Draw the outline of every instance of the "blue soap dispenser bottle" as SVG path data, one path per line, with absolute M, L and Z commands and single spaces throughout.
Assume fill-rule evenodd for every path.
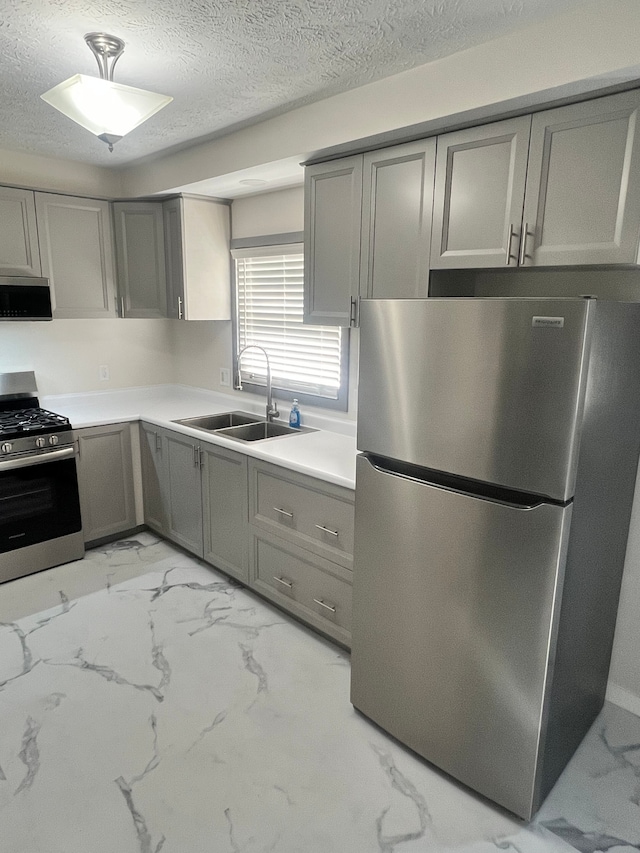
M 292 407 L 289 416 L 289 426 L 296 429 L 299 429 L 301 425 L 301 416 L 299 407 L 298 400 L 294 398 Z

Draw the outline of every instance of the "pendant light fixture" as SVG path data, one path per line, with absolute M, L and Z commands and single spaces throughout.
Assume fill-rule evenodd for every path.
M 100 72 L 100 78 L 77 74 L 54 87 L 41 96 L 45 101 L 104 141 L 112 153 L 114 144 L 173 100 L 171 97 L 113 82 L 113 70 L 124 49 L 125 43 L 120 38 L 103 33 L 89 33 L 83 37 L 96 58 Z

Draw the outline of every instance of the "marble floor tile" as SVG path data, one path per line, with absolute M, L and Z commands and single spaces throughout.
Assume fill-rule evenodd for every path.
M 201 853 L 419 853 L 423 851 L 558 853 L 640 850 L 640 718 L 608 704 L 533 823 L 524 824 L 447 778 L 391 739 L 349 705 L 349 655 L 220 574 L 149 534 L 138 534 L 129 540 L 94 550 L 83 561 L 2 586 L 12 588 L 0 607 L 0 845 L 2 853 Z

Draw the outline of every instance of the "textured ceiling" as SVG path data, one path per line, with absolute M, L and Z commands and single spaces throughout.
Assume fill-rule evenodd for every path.
M 399 72 L 467 48 L 579 5 L 579 0 L 313 0 L 61 0 L 2 0 L 0 15 L 0 147 L 115 166 L 203 136 L 219 135 L 226 130 Z M 39 95 L 76 72 L 98 76 L 96 61 L 83 41 L 84 33 L 101 30 L 123 38 L 127 47 L 115 70 L 115 81 L 174 96 L 174 102 L 118 143 L 111 155 L 103 143 L 43 102 Z

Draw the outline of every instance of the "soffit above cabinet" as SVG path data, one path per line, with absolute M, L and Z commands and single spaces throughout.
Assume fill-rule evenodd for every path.
M 237 5 L 215 0 L 194 4 L 177 4 L 168 0 L 144 0 L 127 6 L 125 17 L 119 0 L 72 0 L 50 5 L 45 16 L 37 0 L 17 0 L 4 12 L 0 46 L 0 76 L 4 84 L 0 105 L 0 147 L 114 167 L 196 139 L 215 136 L 254 122 L 467 49 L 580 6 L 578 0 L 520 0 L 511 4 L 498 0 L 450 0 L 443 2 L 416 0 L 253 0 Z M 40 100 L 40 94 L 76 72 L 98 76 L 81 35 L 97 29 L 122 36 L 127 46 L 116 72 L 116 82 L 173 95 L 173 103 L 122 140 L 111 154 L 91 136 Z

